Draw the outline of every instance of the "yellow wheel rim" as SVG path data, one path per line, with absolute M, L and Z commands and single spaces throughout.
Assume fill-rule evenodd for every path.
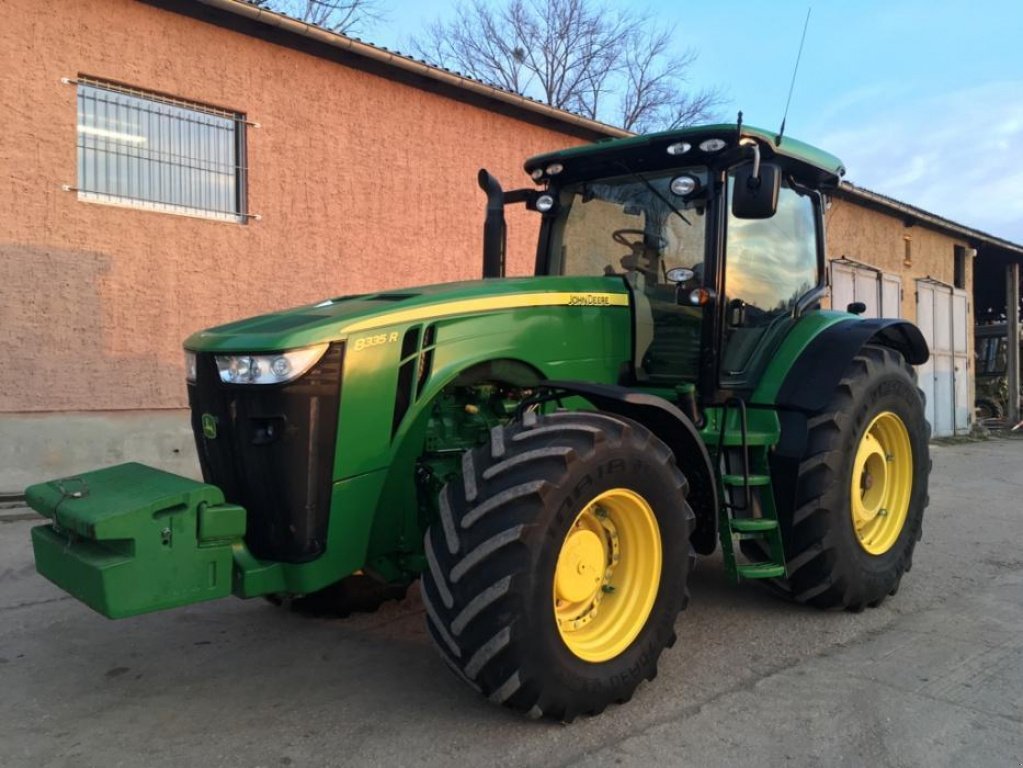
M 662 563 L 660 531 L 653 510 L 644 498 L 631 490 L 616 488 L 600 494 L 583 507 L 563 541 L 553 579 L 553 601 L 555 618 L 561 638 L 574 655 L 588 662 L 604 662 L 621 654 L 638 635 L 648 619 L 658 592 Z
M 851 482 L 851 516 L 857 539 L 864 550 L 873 555 L 881 555 L 890 550 L 898 539 L 907 519 L 913 483 L 913 456 L 908 431 L 900 417 L 888 410 L 877 415 L 870 423 L 860 441 L 854 461 Z

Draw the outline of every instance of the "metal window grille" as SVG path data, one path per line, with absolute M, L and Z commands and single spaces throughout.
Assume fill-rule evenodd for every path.
M 245 205 L 246 169 L 244 165 L 245 116 L 239 114 L 80 78 L 77 82 L 77 191 L 80 199 L 235 221 L 245 221 L 248 216 Z

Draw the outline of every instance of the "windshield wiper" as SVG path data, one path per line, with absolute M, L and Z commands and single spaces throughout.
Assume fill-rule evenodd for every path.
M 619 164 L 627 173 L 642 183 L 662 202 L 674 213 L 687 224 L 692 226 L 692 222 L 676 207 L 645 177 L 638 172 L 633 170 L 622 160 Z

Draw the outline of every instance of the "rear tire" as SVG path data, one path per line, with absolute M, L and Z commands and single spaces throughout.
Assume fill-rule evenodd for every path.
M 660 653 L 675 642 L 674 622 L 686 603 L 694 515 L 685 501 L 687 485 L 668 447 L 638 423 L 607 413 L 564 412 L 545 416 L 527 414 L 523 422 L 493 429 L 490 444 L 464 454 L 462 478 L 445 486 L 440 496 L 440 519 L 429 528 L 424 542 L 429 567 L 422 577 L 422 593 L 430 632 L 445 660 L 459 676 L 491 700 L 533 717 L 570 721 L 580 714 L 598 714 L 610 703 L 628 700 L 642 680 L 654 678 Z M 590 569 L 586 556 L 603 557 Z M 578 575 L 595 574 L 592 581 L 579 582 Z
M 825 609 L 859 610 L 876 605 L 897 591 L 903 574 L 911 569 L 914 548 L 922 533 L 922 518 L 928 502 L 928 478 L 931 465 L 928 448 L 930 429 L 924 417 L 923 393 L 917 388 L 914 371 L 897 351 L 867 344 L 849 364 L 827 407 L 807 420 L 807 445 L 791 482 L 782 484 L 794 489 L 791 507 L 781 503 L 779 511 L 788 575 L 773 584 L 796 601 Z

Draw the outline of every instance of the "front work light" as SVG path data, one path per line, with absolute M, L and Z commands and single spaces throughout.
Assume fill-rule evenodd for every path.
M 535 204 L 536 210 L 542 213 L 547 213 L 553 209 L 555 202 L 554 197 L 549 194 L 542 194 L 536 198 Z
M 325 343 L 318 345 L 286 351 L 266 354 L 244 354 L 216 355 L 215 360 L 221 381 L 230 384 L 279 384 L 296 379 L 304 374 L 323 356 L 329 345 Z
M 186 380 L 192 382 L 196 382 L 197 372 L 197 362 L 196 353 L 188 349 L 184 350 L 185 360 Z
M 709 153 L 720 151 L 725 148 L 726 142 L 719 138 L 710 138 L 700 143 L 699 147 L 701 151 Z
M 673 178 L 670 183 L 670 189 L 673 194 L 684 197 L 689 195 L 696 191 L 699 186 L 699 182 L 697 178 L 691 175 L 686 174 Z

